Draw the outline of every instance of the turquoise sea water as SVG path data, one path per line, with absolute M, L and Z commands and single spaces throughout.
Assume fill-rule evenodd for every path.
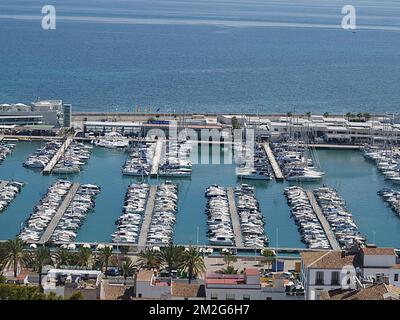
M 0 5 L 0 103 L 30 102 L 38 98 L 60 98 L 73 105 L 74 110 L 99 111 L 131 111 L 138 104 L 144 107 L 151 103 L 153 111 L 230 112 L 308 112 L 397 112 L 400 101 L 398 86 L 400 79 L 400 2 L 392 0 L 351 0 L 356 9 L 358 29 L 356 33 L 340 29 L 342 6 L 350 3 L 343 0 L 282 0 L 278 1 L 258 0 L 198 0 L 194 1 L 178 0 L 55 0 L 50 3 L 57 8 L 57 30 L 45 31 L 41 28 L 41 7 L 49 2 L 42 0 L 1 0 Z
M 380 188 L 392 185 L 384 180 L 372 163 L 365 161 L 360 152 L 348 150 L 318 150 L 317 155 L 326 174 L 320 184 L 304 184 L 305 187 L 312 187 L 324 184 L 336 188 L 347 203 L 361 232 L 367 237 L 369 242 L 375 242 L 381 246 L 393 246 L 400 247 L 400 219 L 384 203 L 376 193 Z M 102 191 L 96 200 L 95 210 L 90 214 L 78 234 L 78 241 L 88 241 L 93 242 L 110 241 L 110 235 L 115 229 L 115 221 L 121 213 L 126 189 L 135 179 L 123 178 L 121 168 L 126 158 L 125 152 L 98 148 L 94 148 L 90 160 L 79 175 L 72 176 L 71 180 L 86 183 L 95 183 L 102 187 Z M 235 176 L 235 168 L 233 164 L 194 165 L 192 179 L 173 179 L 179 186 L 179 197 L 177 221 L 175 226 L 174 243 L 207 243 L 206 232 L 206 217 L 204 213 L 206 202 L 204 195 L 205 188 L 212 184 L 217 183 L 226 186 L 235 186 L 238 182 Z M 26 186 L 6 211 L 0 214 L 0 239 L 7 239 L 15 236 L 51 183 L 57 176 L 44 176 L 37 172 L 23 168 L 21 163 L 41 144 L 37 142 L 18 142 L 14 152 L 0 166 L 0 179 L 14 179 L 26 182 Z M 279 183 L 274 181 L 262 182 L 251 183 L 256 187 L 256 193 L 263 214 L 266 220 L 266 231 L 270 238 L 270 245 L 275 247 L 277 240 L 280 247 L 305 247 L 300 241 L 299 234 L 290 214 L 283 192 L 283 188 L 291 184 L 287 182 Z M 219 159 L 217 146 L 213 146 L 212 160 Z M 164 180 L 151 179 L 150 183 L 155 184 Z M 229 148 L 226 152 L 231 155 Z

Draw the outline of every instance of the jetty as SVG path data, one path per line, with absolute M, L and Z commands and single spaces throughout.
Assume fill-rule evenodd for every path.
M 227 193 L 230 213 L 232 225 L 235 238 L 235 246 L 240 247 L 244 247 L 239 219 L 238 213 L 237 212 L 235 200 L 234 191 L 232 187 L 228 187 L 227 189 Z
M 148 232 L 149 230 L 151 219 L 153 212 L 155 199 L 158 186 L 155 185 L 150 187 L 149 195 L 147 200 L 146 209 L 144 215 L 142 224 L 139 237 L 138 245 L 143 247 L 146 245 Z
M 156 143 L 156 145 L 152 163 L 152 167 L 150 172 L 150 176 L 152 177 L 156 177 L 158 173 L 158 170 L 161 158 L 162 151 L 163 145 L 163 141 L 162 139 L 158 139 Z
M 270 147 L 269 143 L 263 143 L 262 145 L 265 151 L 269 161 L 274 173 L 276 181 L 283 181 L 284 179 L 284 177 L 280 168 Z
M 329 224 L 320 207 L 318 204 L 316 199 L 312 191 L 308 190 L 306 193 L 310 203 L 314 211 L 317 216 L 320 223 L 327 237 L 331 247 L 334 250 L 340 250 L 341 248 L 335 236 L 335 235 L 331 229 Z
M 42 173 L 43 174 L 50 174 L 56 164 L 63 155 L 74 139 L 71 135 L 70 137 L 67 138 L 59 149 L 43 170 Z
M 339 144 L 309 144 L 306 146 L 311 147 L 317 149 L 319 148 L 324 149 L 341 149 L 354 150 L 358 150 L 362 148 L 362 146 L 358 145 Z
M 39 243 L 45 243 L 49 240 L 60 220 L 64 214 L 66 210 L 74 198 L 80 186 L 80 184 L 78 183 L 74 183 L 69 190 L 67 194 L 63 200 L 56 213 L 48 225 L 45 231 L 42 235 L 39 241 Z

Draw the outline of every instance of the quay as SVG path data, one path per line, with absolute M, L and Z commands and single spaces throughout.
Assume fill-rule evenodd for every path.
M 240 247 L 244 247 L 239 219 L 239 218 L 236 207 L 234 191 L 232 187 L 228 187 L 227 189 L 227 193 L 230 213 L 232 225 L 235 238 L 235 246 Z
M 283 181 L 284 179 L 282 172 L 279 166 L 271 149 L 269 143 L 265 143 L 263 144 L 262 144 L 272 168 L 276 179 L 278 181 Z
M 307 196 L 313 209 L 316 214 L 327 237 L 331 247 L 334 250 L 339 250 L 341 249 L 339 244 L 336 239 L 335 235 L 331 229 L 329 224 L 320 207 L 317 202 L 315 197 L 312 191 L 308 190 L 309 191 L 306 191 Z
M 342 149 L 357 150 L 361 149 L 361 147 L 360 145 L 356 145 L 338 144 L 308 144 L 308 147 L 326 149 Z
M 163 140 L 159 139 L 160 140 L 157 140 L 154 154 L 153 158 L 152 167 L 150 172 L 150 176 L 152 177 L 156 177 L 158 173 L 158 170 L 161 158 L 162 151 L 163 145 Z
M 159 186 L 155 185 L 150 187 L 150 189 L 145 211 L 141 228 L 139 238 L 138 245 L 140 246 L 144 246 L 146 245 L 148 232 L 150 225 L 151 219 L 153 212 L 156 193 L 158 187 Z
M 72 201 L 77 192 L 80 185 L 79 183 L 74 183 L 71 187 L 60 206 L 59 207 L 56 213 L 50 222 L 45 231 L 42 235 L 39 241 L 39 243 L 45 244 L 50 238 L 59 222 L 68 207 Z
M 69 146 L 73 140 L 73 137 L 68 137 L 64 142 L 63 144 L 56 153 L 43 170 L 42 173 L 43 174 L 50 174 L 56 164 L 59 160 L 64 154 L 66 150 Z

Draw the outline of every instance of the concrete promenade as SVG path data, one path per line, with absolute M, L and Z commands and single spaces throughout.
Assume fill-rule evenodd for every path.
M 157 140 L 154 154 L 153 158 L 152 167 L 150 172 L 150 176 L 155 177 L 157 176 L 162 153 L 163 145 L 164 140 L 158 139 L 160 140 Z
M 60 206 L 59 207 L 56 213 L 50 222 L 45 231 L 42 235 L 39 241 L 39 243 L 45 243 L 49 240 L 60 220 L 64 214 L 66 210 L 72 201 L 78 190 L 80 185 L 79 183 L 74 183 L 71 187 Z
M 50 174 L 56 164 L 59 160 L 64 154 L 67 149 L 73 140 L 73 137 L 68 137 L 64 142 L 63 144 L 56 153 L 43 170 L 42 173 L 45 174 Z
M 230 213 L 232 225 L 235 238 L 235 246 L 240 247 L 244 247 L 239 219 L 238 213 L 237 212 L 235 198 L 234 191 L 232 187 L 228 187 L 227 189 L 227 193 Z
M 335 235 L 331 229 L 329 223 L 323 213 L 320 207 L 317 202 L 315 197 L 312 191 L 306 191 L 307 196 L 313 209 L 316 214 L 327 237 L 332 249 L 335 250 L 339 250 L 341 249 L 339 244 L 336 239 Z
M 269 143 L 266 143 L 262 144 L 267 156 L 273 170 L 276 180 L 281 181 L 285 180 L 284 179 L 282 172 L 279 166 L 271 149 Z
M 141 228 L 139 238 L 138 245 L 141 246 L 145 246 L 147 241 L 147 237 L 153 212 L 156 193 L 158 186 L 155 185 L 150 187 L 150 189 L 145 211 Z

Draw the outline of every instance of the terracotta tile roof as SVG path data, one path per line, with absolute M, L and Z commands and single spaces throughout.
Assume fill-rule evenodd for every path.
M 152 278 L 154 274 L 154 271 L 148 270 L 140 270 L 137 275 L 136 281 L 150 281 Z
M 364 289 L 356 290 L 350 290 L 344 291 L 340 289 L 336 290 L 322 292 L 321 299 L 326 300 L 384 300 L 385 294 L 389 293 L 396 299 L 400 299 L 400 289 L 392 285 L 383 284 L 383 283 L 381 284 L 377 284 Z
M 110 285 L 105 281 L 103 282 L 104 298 L 106 300 L 129 300 L 133 298 L 134 290 L 133 291 L 134 288 L 130 286 L 118 285 Z
M 341 251 L 319 251 L 315 252 L 302 252 L 301 255 L 302 260 L 305 266 L 309 268 L 322 269 L 340 269 L 345 266 L 350 265 L 358 265 L 358 260 L 359 260 L 357 255 L 346 255 Z
M 392 248 L 362 248 L 361 251 L 364 255 L 396 255 L 395 250 Z
M 199 284 L 195 284 L 181 283 L 173 282 L 171 288 L 171 295 L 175 297 L 205 297 L 205 290 L 204 285 Z

